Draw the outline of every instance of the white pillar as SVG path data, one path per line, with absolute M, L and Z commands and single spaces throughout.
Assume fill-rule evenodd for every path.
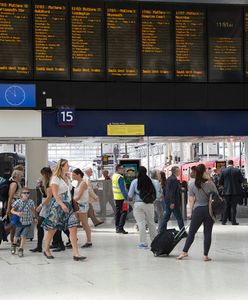
M 227 145 L 228 153 L 228 157 L 231 158 L 234 156 L 234 152 L 233 149 L 234 151 L 233 147 L 233 143 L 232 142 L 228 142 Z
M 48 142 L 45 140 L 31 140 L 33 141 L 28 141 L 26 144 L 26 173 L 25 171 L 26 177 L 26 184 L 30 189 L 34 189 L 36 185 L 37 179 L 41 177 L 40 170 L 44 167 L 48 166 Z

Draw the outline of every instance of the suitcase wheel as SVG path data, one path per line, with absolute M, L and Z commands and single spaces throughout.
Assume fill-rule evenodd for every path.
M 158 253 L 154 252 L 154 257 L 158 257 Z

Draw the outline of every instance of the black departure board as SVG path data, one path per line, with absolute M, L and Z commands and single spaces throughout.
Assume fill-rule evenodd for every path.
M 29 1 L 22 1 L 10 0 L 8 1 L 0 1 L 0 77 L 4 79 L 10 79 L 14 78 L 21 79 L 32 79 L 32 44 L 31 19 L 31 7 Z
M 175 76 L 176 80 L 189 81 L 207 81 L 206 52 L 206 11 L 199 9 L 188 9 L 181 9 L 175 11 L 175 56 Z
M 244 38 L 245 43 L 244 47 L 245 51 L 245 79 L 248 80 L 248 8 L 246 11 L 245 9 L 244 16 L 244 24 L 245 28 L 244 32 L 245 40 Z
M 242 60 L 243 52 L 243 16 L 242 9 L 233 7 L 232 9 L 215 8 L 209 10 L 208 15 L 208 38 L 209 60 L 208 64 L 209 66 L 209 81 L 224 81 L 228 82 L 237 81 L 242 81 L 243 77 L 243 58 Z
M 68 19 L 67 15 L 68 9 L 66 0 L 55 0 L 51 1 L 47 0 L 36 0 L 34 3 L 34 23 L 35 55 L 35 79 L 69 79 L 69 67 L 68 44 Z
M 155 81 L 172 80 L 174 77 L 174 49 L 173 45 L 174 41 L 173 36 L 173 12 L 167 8 L 160 6 L 148 5 L 144 5 L 141 10 L 141 58 L 141 67 L 142 65 L 141 74 L 143 80 Z
M 107 64 L 107 76 L 109 80 L 138 80 L 139 78 L 138 47 L 138 27 L 137 20 L 138 12 L 136 4 L 127 3 L 109 4 L 107 3 L 106 9 L 107 35 L 107 58 L 106 56 Z
M 79 0 L 72 2 L 71 13 L 71 53 L 72 57 L 71 74 L 72 80 L 98 80 L 104 79 L 105 73 L 104 46 L 104 7 L 103 3 L 86 2 Z

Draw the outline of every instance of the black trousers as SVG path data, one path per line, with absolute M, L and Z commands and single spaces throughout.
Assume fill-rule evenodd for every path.
M 122 207 L 124 200 L 115 200 L 116 207 L 115 218 L 115 225 L 117 230 L 123 230 L 123 228 L 125 224 L 127 213 L 127 212 L 122 210 Z
M 44 236 L 44 230 L 42 226 L 41 228 L 41 225 L 44 220 L 44 218 L 40 216 L 39 215 L 37 226 L 37 240 L 38 238 L 37 244 L 37 248 L 42 249 L 42 244 Z
M 203 207 L 198 207 L 194 209 L 190 225 L 189 233 L 185 243 L 185 245 L 183 249 L 184 252 L 188 252 L 188 251 L 194 240 L 196 234 L 200 226 L 203 224 L 204 228 L 204 255 L 207 256 L 211 245 L 212 234 L 212 230 L 214 222 L 210 215 L 209 214 L 209 210 L 208 206 L 201 206 Z
M 240 196 L 226 195 L 224 197 L 226 201 L 226 207 L 225 211 L 223 215 L 222 223 L 225 224 L 227 221 L 230 213 L 232 224 L 236 223 L 237 205 L 240 199 Z

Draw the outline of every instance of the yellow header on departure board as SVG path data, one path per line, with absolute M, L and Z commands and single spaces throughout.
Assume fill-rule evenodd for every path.
M 145 134 L 145 128 L 144 124 L 134 124 L 130 125 L 122 124 L 108 124 L 107 127 L 107 135 L 110 136 L 144 136 Z

